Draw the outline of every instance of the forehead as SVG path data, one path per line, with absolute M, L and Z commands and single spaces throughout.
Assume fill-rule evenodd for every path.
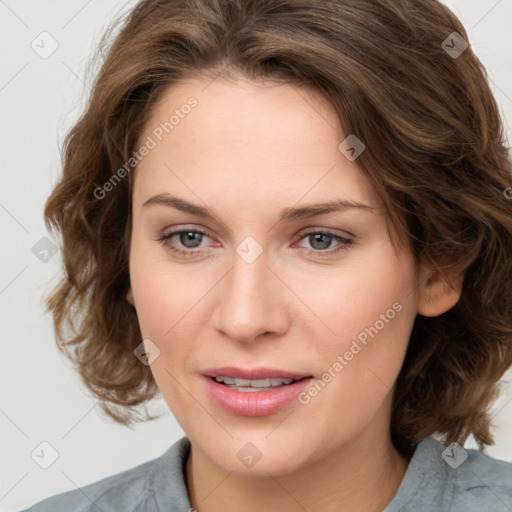
M 275 200 L 286 206 L 303 198 L 305 203 L 345 198 L 365 203 L 378 201 L 366 177 L 355 161 L 348 160 L 337 148 L 346 137 L 334 108 L 320 93 L 291 85 L 272 82 L 250 82 L 244 79 L 234 80 L 194 78 L 179 83 L 168 88 L 153 107 L 141 139 L 154 138 L 155 146 L 137 166 L 134 201 L 145 201 L 148 195 L 181 190 L 190 198 L 200 193 L 236 202 L 240 205 L 256 201 L 269 206 Z

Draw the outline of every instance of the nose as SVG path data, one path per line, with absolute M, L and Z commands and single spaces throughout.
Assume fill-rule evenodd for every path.
M 285 293 L 286 289 L 282 282 L 269 267 L 265 251 L 254 261 L 249 263 L 236 253 L 233 257 L 233 264 L 231 269 L 219 284 L 216 297 L 217 301 L 213 319 L 216 329 L 232 340 L 242 343 L 247 343 L 257 339 L 260 335 L 267 334 L 282 335 L 288 327 L 289 315 Z

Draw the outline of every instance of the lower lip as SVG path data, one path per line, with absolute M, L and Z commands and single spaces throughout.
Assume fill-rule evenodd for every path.
M 264 416 L 272 414 L 282 409 L 288 405 L 305 389 L 309 386 L 314 377 L 305 378 L 292 384 L 280 386 L 268 391 L 256 392 L 241 392 L 227 387 L 217 382 L 209 377 L 204 377 L 206 381 L 207 390 L 215 403 L 225 410 L 231 413 L 243 416 Z

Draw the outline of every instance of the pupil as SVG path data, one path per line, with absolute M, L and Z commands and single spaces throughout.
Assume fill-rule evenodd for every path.
M 182 232 L 180 236 L 180 242 L 187 247 L 197 247 L 200 243 L 200 237 L 202 236 L 201 233 L 187 232 Z M 188 245 L 187 241 L 188 242 L 192 241 L 193 242 L 194 240 L 198 242 L 198 244 L 194 245 Z
M 331 236 L 319 233 L 312 235 L 316 243 L 316 241 L 320 241 L 323 236 L 325 239 L 323 244 L 319 244 L 321 245 L 320 247 L 316 246 L 316 247 L 314 243 L 311 245 L 316 248 L 319 249 L 324 249 L 328 248 L 330 244 L 330 240 Z

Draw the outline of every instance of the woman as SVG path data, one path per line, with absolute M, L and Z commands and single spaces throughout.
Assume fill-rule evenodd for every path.
M 105 411 L 122 424 L 139 419 L 140 407 L 160 392 L 187 435 L 157 459 L 95 483 L 36 504 L 29 511 L 285 510 L 410 511 L 512 510 L 512 464 L 487 457 L 482 450 L 494 442 L 488 410 L 498 395 L 497 381 L 512 364 L 511 295 L 512 204 L 509 199 L 511 165 L 499 113 L 482 65 L 468 45 L 465 29 L 448 9 L 434 0 L 334 0 L 218 0 L 168 1 L 142 0 L 130 14 L 107 53 L 86 110 L 66 139 L 63 176 L 44 209 L 47 223 L 62 233 L 66 276 L 48 299 L 60 348 L 76 361 L 86 385 L 103 401 Z M 477 440 L 479 451 L 462 448 L 470 434 Z

